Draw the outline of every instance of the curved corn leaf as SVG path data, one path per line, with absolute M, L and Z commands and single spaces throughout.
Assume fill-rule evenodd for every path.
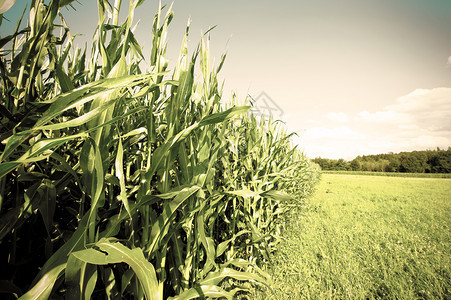
M 152 256 L 158 248 L 156 247 L 158 244 L 169 231 L 168 225 L 173 221 L 174 215 L 176 211 L 188 198 L 201 189 L 199 186 L 194 186 L 189 188 L 185 188 L 179 192 L 175 198 L 171 202 L 166 202 L 164 206 L 163 211 L 159 217 L 155 221 L 152 225 L 151 236 L 151 243 L 149 246 L 149 252 Z
M 249 106 L 239 106 L 237 107 L 233 107 L 225 111 L 216 113 L 208 116 L 204 118 L 200 121 L 199 125 L 202 126 L 218 123 L 220 123 L 233 117 L 247 112 L 253 107 Z
M 204 266 L 203 273 L 207 272 L 216 265 L 215 258 L 216 258 L 215 251 L 215 247 L 214 242 L 212 238 L 206 235 L 204 221 L 205 223 L 204 215 L 205 217 L 205 210 L 201 210 L 197 217 L 197 230 L 198 238 L 203 246 L 205 250 L 207 257 L 207 261 Z
M 130 212 L 130 207 L 127 196 L 125 183 L 125 179 L 123 171 L 123 157 L 124 153 L 122 144 L 122 140 L 120 137 L 119 140 L 116 158 L 115 165 L 116 171 L 116 175 L 119 181 L 120 185 L 120 199 L 124 205 L 125 208 L 129 215 L 130 219 L 132 219 L 131 210 Z
M 139 280 L 144 290 L 147 299 L 152 300 L 157 300 L 162 299 L 162 295 L 160 295 L 158 287 L 159 283 L 157 279 L 154 267 L 150 262 L 146 260 L 141 249 L 140 248 L 130 249 L 120 243 L 105 239 L 101 239 L 92 246 L 96 248 L 90 248 L 78 251 L 72 253 L 73 256 L 80 260 L 91 264 L 100 265 L 123 263 L 127 263 L 132 268 Z
M 73 300 L 90 299 L 95 287 L 97 279 L 97 266 L 87 263 L 78 259 L 72 254 L 70 254 L 68 259 L 65 271 L 65 282 L 67 287 L 66 298 L 68 300 Z
M 13 170 L 17 167 L 24 163 L 34 162 L 45 159 L 52 155 L 52 152 L 49 152 L 46 150 L 55 149 L 67 142 L 79 138 L 84 138 L 88 136 L 86 133 L 82 133 L 74 135 L 59 138 L 43 139 L 39 140 L 32 145 L 20 158 L 15 161 L 7 162 L 0 163 L 0 178 L 4 176 Z M 15 136 L 11 137 L 14 138 Z
M 244 234 L 249 233 L 251 232 L 247 230 L 241 230 L 241 231 L 233 235 L 233 237 L 219 244 L 218 245 L 216 249 L 216 256 L 218 257 L 222 255 L 228 248 L 230 243 L 232 242 L 238 237 Z
M 0 0 L 0 15 L 6 12 L 7 11 L 15 4 L 16 0 Z M 1 19 L 1 15 L 0 17 Z

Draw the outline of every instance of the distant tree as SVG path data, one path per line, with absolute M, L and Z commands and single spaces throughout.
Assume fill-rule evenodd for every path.
M 338 170 L 347 170 L 347 165 L 344 159 L 338 159 L 336 162 L 336 167 L 333 169 Z
M 436 173 L 451 173 L 451 152 L 449 148 L 447 151 L 442 151 L 438 153 L 429 161 L 431 172 Z
M 359 161 L 356 159 L 355 159 L 351 161 L 350 164 L 350 169 L 353 171 L 360 171 L 361 169 L 361 167 Z
M 392 172 L 410 172 L 421 173 L 425 172 L 440 173 L 451 173 L 451 148 L 444 150 L 438 148 L 435 150 L 417 151 L 396 153 L 392 153 L 372 155 L 357 156 L 354 160 L 348 162 L 343 159 L 333 160 L 334 159 L 315 158 L 312 161 L 318 164 L 324 170 L 342 170 Z
M 375 167 L 375 171 L 384 172 L 386 172 L 388 167 L 390 163 L 391 162 L 387 159 L 383 159 L 383 158 L 377 161 L 376 162 Z
M 390 156 L 388 160 L 389 162 L 389 163 L 386 168 L 386 172 L 398 172 L 400 167 L 400 161 L 398 157 L 394 155 Z
M 322 170 L 332 170 L 333 164 L 332 164 L 330 159 L 324 159 L 320 157 L 316 158 L 311 160 L 316 163 L 320 166 Z
M 372 158 L 368 158 L 370 159 L 365 159 L 361 164 L 361 170 L 364 171 L 375 171 L 376 167 L 376 161 Z
M 401 172 L 412 173 L 422 173 L 424 169 L 423 168 L 421 162 L 415 156 L 411 155 L 406 155 L 401 159 L 401 163 L 399 171 Z
M 429 166 L 427 162 L 428 160 L 428 158 L 425 151 L 414 151 L 409 155 L 415 157 L 418 162 L 419 166 L 418 173 L 423 173 L 429 170 Z

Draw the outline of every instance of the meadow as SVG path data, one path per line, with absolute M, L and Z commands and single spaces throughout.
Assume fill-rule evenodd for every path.
M 432 179 L 330 174 L 324 174 L 315 194 L 305 202 L 304 207 L 293 212 L 288 222 L 283 241 L 279 246 L 280 251 L 274 257 L 274 263 L 270 271 L 273 277 L 275 287 L 273 291 L 265 290 L 258 296 L 263 299 L 450 299 L 451 281 L 450 274 L 451 179 Z
M 451 173 L 412 173 L 390 172 L 367 171 L 365 171 L 331 170 L 323 170 L 322 173 L 325 174 L 334 174 L 353 175 L 357 175 L 380 176 L 399 177 L 422 178 L 451 178 Z

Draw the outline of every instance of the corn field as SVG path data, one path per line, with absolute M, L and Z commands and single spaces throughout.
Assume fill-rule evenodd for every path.
M 97 0 L 99 21 L 89 49 L 78 48 L 60 10 L 73 4 L 71 0 L 33 0 L 17 23 L 16 30 L 0 39 L 1 102 L 0 149 L 0 298 L 5 299 L 161 299 L 232 298 L 244 297 L 256 285 L 271 287 L 271 279 L 264 270 L 278 242 L 286 213 L 310 192 L 318 178 L 318 168 L 290 143 L 290 136 L 279 122 L 253 117 L 249 105 L 239 105 L 234 96 L 228 103 L 223 101 L 222 86 L 217 76 L 225 60 L 225 54 L 217 67 L 211 64 L 209 53 L 209 33 L 202 35 L 194 53 L 188 51 L 188 24 L 178 59 L 171 70 L 166 55 L 168 29 L 173 17 L 173 9 L 160 6 L 153 20 L 151 56 L 146 58 L 132 31 L 134 11 L 144 0 L 130 1 L 128 15 L 122 24 L 119 19 L 121 0 L 110 3 L 106 0 Z M 150 66 L 148 70 L 141 70 L 140 64 L 144 59 Z

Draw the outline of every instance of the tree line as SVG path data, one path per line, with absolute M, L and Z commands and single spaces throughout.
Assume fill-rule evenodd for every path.
M 338 170 L 361 171 L 390 172 L 415 173 L 451 173 L 451 149 L 450 147 L 446 150 L 441 149 L 420 151 L 381 154 L 373 155 L 367 155 L 359 156 L 350 161 L 346 161 L 343 159 L 333 160 L 335 159 L 327 159 L 319 157 L 311 160 L 321 166 L 322 170 Z

